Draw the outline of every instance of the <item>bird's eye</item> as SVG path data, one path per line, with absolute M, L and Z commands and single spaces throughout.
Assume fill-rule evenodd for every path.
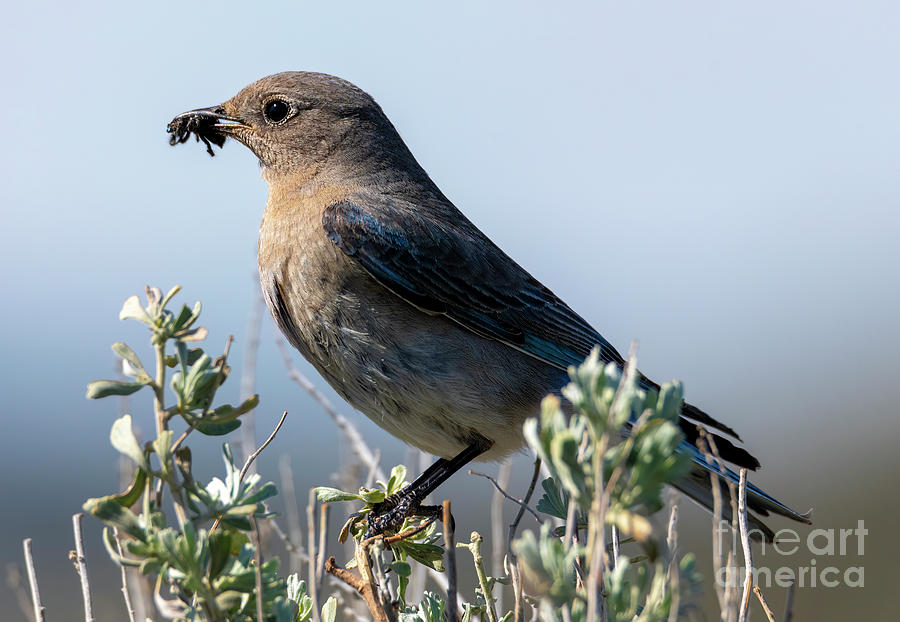
M 264 117 L 271 123 L 279 123 L 286 118 L 290 110 L 289 104 L 281 100 L 276 100 L 268 101 L 264 106 Z

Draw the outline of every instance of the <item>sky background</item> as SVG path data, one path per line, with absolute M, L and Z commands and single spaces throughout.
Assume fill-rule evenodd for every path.
M 299 3 L 263 5 L 216 3 L 7 3 L 0 29 L 4 149 L 0 149 L 0 267 L 2 361 L 0 563 L 21 563 L 21 539 L 32 536 L 48 619 L 75 619 L 79 586 L 66 554 L 71 547 L 70 516 L 87 497 L 109 494 L 117 487 L 116 453 L 106 440 L 118 403 L 83 399 L 87 381 L 113 375 L 112 341 L 126 340 L 149 360 L 144 330 L 116 319 L 122 301 L 147 285 L 184 286 L 181 302 L 203 301 L 211 351 L 235 333 L 234 366 L 237 377 L 258 287 L 255 277 L 256 235 L 267 191 L 252 153 L 232 142 L 212 159 L 195 143 L 170 149 L 164 125 L 182 110 L 221 103 L 257 77 L 284 70 L 320 70 L 349 79 L 374 95 L 437 185 L 488 235 L 624 351 L 637 339 L 642 371 L 657 380 L 682 379 L 689 399 L 738 430 L 765 467 L 751 479 L 801 511 L 814 506 L 817 528 L 869 528 L 864 555 L 816 559 L 819 566 L 865 566 L 864 589 L 800 588 L 795 605 L 800 619 L 888 618 L 888 581 L 896 576 L 900 416 L 897 397 L 900 236 L 900 80 L 900 5 L 866 0 L 774 2 L 428 3 Z M 336 432 L 325 414 L 287 378 L 266 317 L 258 363 L 258 435 L 273 427 L 283 409 L 291 413 L 283 431 L 260 460 L 260 470 L 274 479 L 278 455 L 291 453 L 299 489 L 327 482 L 339 463 Z M 114 567 L 99 544 L 99 522 L 86 518 L 89 564 L 108 620 L 122 615 Z M 460 473 L 442 490 L 469 520 L 459 530 L 479 526 L 489 484 Z M 406 449 L 328 392 L 390 464 L 406 459 Z M 709 559 L 708 517 L 686 509 L 682 519 L 683 547 Z M 193 440 L 211 473 L 218 472 L 218 442 Z M 138 426 L 152 426 L 145 396 L 131 406 Z M 802 553 L 768 565 L 808 566 L 811 554 Z M 0 586 L 0 611 L 13 612 L 13 594 Z M 326 391 L 324 383 L 298 355 L 295 363 Z M 236 400 L 239 382 L 233 378 L 222 397 Z M 517 481 L 526 478 L 528 456 L 517 461 Z M 784 596 L 773 587 L 766 595 L 778 604 Z

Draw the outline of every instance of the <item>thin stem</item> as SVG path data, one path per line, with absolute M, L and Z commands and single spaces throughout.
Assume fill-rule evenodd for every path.
M 85 622 L 94 622 L 94 618 L 91 593 L 88 575 L 88 571 L 84 551 L 83 534 L 81 521 L 83 517 L 83 513 L 77 513 L 72 516 L 74 537 L 76 549 L 72 558 L 78 575 L 80 580 L 85 616 Z
M 314 579 L 316 583 L 317 593 L 321 594 L 323 585 L 324 573 L 324 565 L 326 558 L 326 554 L 328 538 L 328 532 L 329 512 L 330 504 L 324 503 L 320 506 L 319 519 L 319 540 L 317 548 L 316 565 L 316 570 Z M 309 578 L 312 582 L 313 577 Z
M 284 411 L 282 416 L 275 428 L 263 444 L 251 454 L 247 459 L 239 474 L 239 483 L 242 482 L 251 465 L 262 451 L 268 446 L 278 433 L 284 423 L 288 413 Z
M 457 587 L 456 583 L 457 577 L 453 522 L 450 500 L 444 500 L 442 504 L 442 514 L 444 542 L 447 559 L 447 618 L 448 622 L 457 622 L 458 618 L 457 591 Z
M 238 485 L 241 484 L 250 466 L 257 457 L 268 445 L 274 438 L 282 426 L 288 413 L 285 410 L 280 420 L 273 431 L 263 444 L 255 451 L 250 455 L 239 473 Z M 210 529 L 210 533 L 216 529 L 221 521 L 221 517 L 216 517 Z
M 362 438 L 362 436 L 349 420 L 337 411 L 325 396 L 316 388 L 314 384 L 293 366 L 290 356 L 283 340 L 278 340 L 277 344 L 283 358 L 289 377 L 315 399 L 318 403 L 333 420 L 338 427 L 346 436 L 353 450 L 365 465 L 375 468 L 376 477 L 380 480 L 387 481 L 385 474 L 378 464 L 378 459 Z
M 165 395 L 165 380 L 166 376 L 165 349 L 165 342 L 156 345 L 156 375 L 153 386 L 155 397 L 154 403 L 156 419 L 157 433 L 157 437 L 161 436 L 164 431 L 168 429 L 168 422 L 164 407 Z
M 131 602 L 130 594 L 127 579 L 126 567 L 124 564 L 120 564 L 121 577 L 122 585 L 121 589 L 128 614 L 129 622 L 135 622 L 135 610 Z M 117 547 L 117 551 L 120 557 L 123 557 L 123 552 L 116 528 L 113 528 L 113 536 L 116 542 Z
M 296 556 L 300 562 L 308 559 L 308 557 L 301 547 L 294 543 L 287 534 L 273 518 L 269 518 L 269 522 L 277 536 L 281 539 L 286 549 L 292 556 Z M 294 566 L 291 567 L 293 570 Z
M 255 538 L 255 547 L 254 554 L 256 566 L 255 571 L 256 608 L 257 618 L 257 622 L 265 622 L 263 599 L 264 596 L 262 582 L 262 560 L 260 532 L 256 518 L 251 515 L 250 519 L 253 527 Z
M 23 548 L 28 578 L 31 591 L 31 596 L 35 622 L 44 622 L 45 618 L 44 615 L 45 609 L 41 602 L 33 559 L 32 555 L 31 538 L 27 538 L 23 540 Z
M 524 514 L 525 508 L 520 505 L 516 515 L 508 530 L 507 537 L 507 556 L 514 597 L 514 622 L 520 622 L 523 603 L 522 599 L 523 589 L 518 559 L 512 549 L 512 544 L 519 524 Z M 532 477 L 527 491 L 523 499 L 526 506 L 528 505 L 535 489 L 537 480 L 541 470 L 542 460 L 536 456 L 534 463 Z
M 483 557 L 481 551 L 481 546 L 484 538 L 478 533 L 473 531 L 470 537 L 470 544 L 459 543 L 456 547 L 461 547 L 468 548 L 472 553 L 477 576 L 480 588 L 485 601 L 487 618 L 489 622 L 497 622 L 498 620 L 490 585 L 484 566 Z
M 746 501 L 746 484 L 747 468 L 740 468 L 740 475 L 738 493 L 738 516 L 743 552 L 745 571 L 744 589 L 739 612 L 739 622 L 746 622 L 748 615 L 750 595 L 753 584 L 752 568 L 753 564 L 752 559 L 752 554 L 748 530 L 748 523 Z
M 774 615 L 767 603 L 758 585 L 753 586 L 753 592 L 757 597 L 762 607 L 769 622 L 776 622 Z
M 535 519 L 538 523 L 543 524 L 543 521 L 538 514 L 523 501 L 515 498 L 508 494 L 500 485 L 495 478 L 487 474 L 469 469 L 467 474 L 483 477 L 489 480 L 494 486 L 497 492 L 507 499 L 519 505 L 523 510 L 527 510 Z
M 719 478 L 711 470 L 709 474 L 713 500 L 713 522 L 712 537 L 713 572 L 715 591 L 719 604 L 720 612 L 724 612 L 728 605 L 726 590 L 720 584 L 719 579 L 721 575 L 722 561 L 722 549 L 720 535 L 720 530 L 723 526 L 721 490 Z M 707 463 L 712 464 L 714 460 L 707 437 L 707 431 L 698 426 L 700 437 L 697 442 L 698 447 L 706 459 Z
M 156 376 L 152 386 L 155 394 L 154 404 L 157 432 L 157 438 L 162 437 L 164 432 L 168 430 L 168 415 L 165 410 L 165 392 L 166 366 L 165 341 L 156 345 L 155 349 L 156 355 Z M 177 483 L 176 479 L 174 462 L 162 466 L 163 471 L 172 474 L 167 479 L 173 498 L 173 506 L 179 525 L 184 525 L 187 521 L 187 517 Z M 156 491 L 157 501 L 160 506 L 162 502 L 162 480 L 160 480 Z
M 491 566 L 492 576 L 497 577 L 503 576 L 504 572 L 503 564 L 504 560 L 503 521 L 503 496 L 502 491 L 509 486 L 512 470 L 512 459 L 507 459 L 499 465 L 497 480 L 495 484 L 498 490 L 494 491 L 491 501 Z M 498 591 L 497 600 L 497 610 L 503 612 L 503 604 L 504 588 Z
M 317 545 L 316 532 L 317 534 L 315 508 L 317 500 L 316 493 L 316 489 L 312 488 L 309 492 L 309 502 L 307 508 L 307 515 L 308 527 L 307 531 L 308 539 L 308 583 L 310 594 L 312 601 L 313 620 L 316 622 L 321 622 L 320 618 L 316 574 Z
M 667 536 L 666 540 L 669 559 L 667 570 L 667 576 L 670 582 L 670 588 L 672 596 L 672 600 L 669 613 L 669 622 L 677 622 L 680 604 L 679 575 L 679 570 L 677 562 L 677 534 L 678 504 L 672 504 L 667 531 Z

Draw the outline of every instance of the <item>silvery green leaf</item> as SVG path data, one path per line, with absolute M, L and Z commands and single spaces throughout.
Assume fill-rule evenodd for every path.
M 105 522 L 141 541 L 146 542 L 146 534 L 136 515 L 119 504 L 115 498 L 111 497 L 89 498 L 82 506 L 85 511 Z
M 397 465 L 392 468 L 390 476 L 386 486 L 386 493 L 389 495 L 399 490 L 405 482 L 407 471 L 406 465 Z
M 89 383 L 87 388 L 86 397 L 90 399 L 97 399 L 109 396 L 116 395 L 124 396 L 132 394 L 147 385 L 143 382 L 125 382 L 113 380 L 98 380 Z
M 114 353 L 121 357 L 137 374 L 148 378 L 149 380 L 149 375 L 146 371 L 139 358 L 136 354 L 128 345 L 123 342 L 115 342 L 111 347 Z
M 181 285 L 176 285 L 161 299 L 160 304 L 161 307 L 165 307 L 171 300 L 181 289 Z
M 379 490 L 370 490 L 360 489 L 359 497 L 365 502 L 369 504 L 373 504 L 381 503 L 386 497 L 385 491 Z
M 126 414 L 115 421 L 111 429 L 110 436 L 110 441 L 113 447 L 136 462 L 143 470 L 150 472 L 151 470 L 149 463 L 145 454 L 138 442 L 133 432 L 132 425 L 132 419 L 130 415 Z
M 122 309 L 120 310 L 119 317 L 120 320 L 131 319 L 135 319 L 149 325 L 152 325 L 152 320 L 140 303 L 139 297 L 135 295 L 128 298 L 123 305 Z
M 329 503 L 341 501 L 364 500 L 359 494 L 345 492 L 331 487 L 320 487 L 322 486 L 316 488 L 317 499 L 323 503 Z
M 557 485 L 553 478 L 546 478 L 541 483 L 544 493 L 536 506 L 537 510 L 544 513 L 564 520 L 567 518 L 568 506 L 568 500 L 566 495 Z
M 152 442 L 153 449 L 159 457 L 160 463 L 164 465 L 168 465 L 171 455 L 171 449 L 174 432 L 171 430 L 165 430 L 160 433 L 158 438 Z
M 330 596 L 322 608 L 321 617 L 323 622 L 334 622 L 336 617 L 337 603 L 336 597 Z

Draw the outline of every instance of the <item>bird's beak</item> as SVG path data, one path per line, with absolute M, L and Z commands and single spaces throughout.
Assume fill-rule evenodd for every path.
M 188 111 L 178 115 L 167 125 L 167 132 L 171 134 L 169 142 L 174 145 L 186 142 L 193 133 L 198 141 L 202 141 L 207 146 L 208 154 L 213 155 L 212 144 L 222 147 L 227 136 L 234 135 L 235 130 L 250 129 L 250 127 L 237 118 L 227 115 L 223 106 L 217 106 Z
M 192 125 L 195 127 L 205 127 L 227 132 L 232 128 L 247 128 L 247 126 L 238 119 L 227 115 L 223 106 L 213 106 L 215 107 L 201 108 L 185 112 L 175 117 L 168 125 L 167 130 L 171 133 L 175 132 L 178 127 L 183 127 L 187 125 Z

